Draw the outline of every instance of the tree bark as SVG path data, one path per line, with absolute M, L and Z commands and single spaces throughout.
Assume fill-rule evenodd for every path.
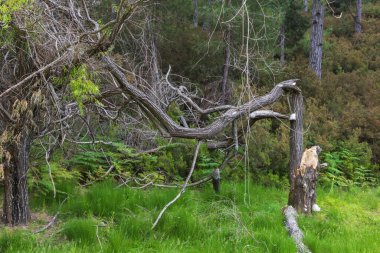
M 356 8 L 355 25 L 355 33 L 361 33 L 362 31 L 362 26 L 361 22 L 362 18 L 362 0 L 356 0 Z
M 193 0 L 194 13 L 193 14 L 193 23 L 194 27 L 198 27 L 198 2 L 197 0 Z
M 321 79 L 322 73 L 322 47 L 323 33 L 324 11 L 324 7 L 321 0 L 313 0 L 312 19 L 311 41 L 311 45 L 309 57 L 309 65 L 319 79 Z
M 308 0 L 304 0 L 304 12 L 308 12 Z
M 316 188 L 318 172 L 319 165 L 318 156 L 321 150 L 319 146 L 314 146 L 303 153 L 302 159 L 295 173 L 293 182 L 293 186 L 290 193 L 289 198 L 289 205 L 293 206 L 297 211 L 307 214 L 311 214 L 313 205 L 316 204 Z
M 222 100 L 224 104 L 228 103 L 230 98 L 230 87 L 228 87 L 228 77 L 229 69 L 231 61 L 231 50 L 230 46 L 231 42 L 231 24 L 227 22 L 227 26 L 226 29 L 224 33 L 225 49 L 225 60 L 223 68 L 223 75 L 221 84 L 222 94 Z M 229 8 L 231 5 L 231 0 L 226 0 L 226 3 Z
M 29 153 L 31 141 L 30 135 L 26 134 L 21 136 L 19 141 L 9 146 L 4 155 L 4 189 L 3 212 L 3 219 L 5 224 L 14 226 L 15 225 L 26 225 L 30 219 L 29 202 L 29 198 L 27 184 L 27 174 L 29 166 Z
M 302 94 L 298 93 L 292 93 L 289 100 L 291 113 L 290 120 L 290 164 L 289 177 L 291 190 L 290 191 L 290 197 L 294 189 L 294 184 L 296 172 L 300 164 L 302 156 L 303 148 L 303 101 Z M 291 201 L 289 196 L 289 205 Z

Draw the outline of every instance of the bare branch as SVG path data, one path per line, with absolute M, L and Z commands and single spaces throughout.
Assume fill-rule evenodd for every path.
M 168 208 L 174 203 L 178 200 L 185 191 L 188 183 L 193 173 L 198 155 L 200 146 L 202 142 L 200 141 L 199 141 L 196 147 L 193 159 L 192 165 L 191 167 L 188 175 L 181 190 L 176 196 L 173 200 L 166 204 L 164 208 L 161 211 L 154 223 L 152 227 L 153 230 L 156 227 L 162 216 L 166 210 Z

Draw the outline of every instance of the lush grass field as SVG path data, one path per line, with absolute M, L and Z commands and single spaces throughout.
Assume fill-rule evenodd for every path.
M 221 194 L 215 195 L 209 185 L 202 188 L 188 190 L 166 213 L 156 229 L 152 231 L 151 226 L 162 207 L 176 195 L 178 189 L 133 190 L 128 188 L 116 188 L 110 181 L 94 185 L 86 190 L 65 186 L 70 193 L 68 199 L 61 207 L 58 223 L 54 227 L 35 235 L 31 231 L 44 225 L 45 213 L 53 215 L 59 207 L 58 202 L 65 198 L 63 194 L 53 201 L 50 197 L 33 196 L 33 209 L 37 218 L 26 228 L 11 229 L 2 227 L 0 231 L 0 252 L 175 252 L 297 252 L 294 244 L 284 228 L 281 210 L 287 199 L 287 191 L 250 184 L 248 188 L 241 184 L 224 184 Z M 347 191 L 335 190 L 331 192 L 320 190 L 318 198 L 323 212 L 309 217 L 300 217 L 298 221 L 305 234 L 305 242 L 313 252 L 329 252 L 350 253 L 364 252 L 373 253 L 380 252 L 380 188 L 363 190 L 357 189 Z

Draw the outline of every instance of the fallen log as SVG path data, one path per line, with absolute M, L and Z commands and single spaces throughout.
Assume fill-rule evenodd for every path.
M 297 252 L 302 253 L 311 253 L 311 252 L 308 248 L 303 242 L 303 234 L 298 225 L 296 218 L 298 215 L 296 210 L 291 206 L 287 206 L 283 209 L 283 213 L 285 217 L 285 226 L 290 235 L 293 239 L 295 243 L 297 248 Z

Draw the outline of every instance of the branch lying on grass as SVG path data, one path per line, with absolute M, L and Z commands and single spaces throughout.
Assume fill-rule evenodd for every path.
M 40 233 L 48 229 L 54 225 L 60 212 L 60 210 L 62 206 L 66 201 L 68 197 L 66 197 L 62 202 L 59 207 L 59 210 L 48 224 L 39 229 L 34 230 L 33 233 L 35 234 Z
M 154 223 L 152 227 L 153 230 L 156 227 L 162 216 L 168 207 L 169 207 L 179 199 L 181 195 L 185 192 L 187 185 L 193 173 L 198 155 L 200 146 L 202 142 L 200 141 L 199 141 L 196 147 L 193 159 L 192 165 L 190 169 L 189 173 L 181 190 L 176 196 L 175 198 L 165 205 L 165 206 L 161 211 Z
M 295 242 L 297 249 L 298 253 L 311 253 L 311 252 L 303 242 L 303 234 L 299 227 L 298 226 L 296 219 L 297 215 L 297 211 L 291 206 L 287 206 L 283 211 L 285 218 L 285 226 L 288 231 L 290 236 L 292 237 Z

